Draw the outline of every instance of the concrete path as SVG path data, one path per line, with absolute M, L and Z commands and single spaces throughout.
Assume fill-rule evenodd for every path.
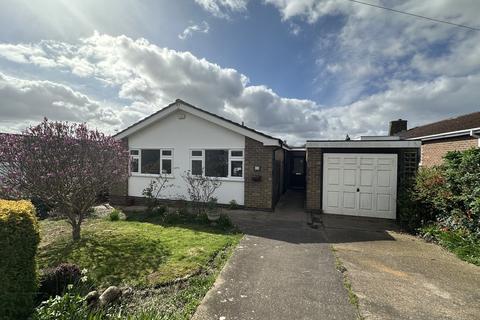
M 352 285 L 353 290 L 359 298 L 360 312 L 365 319 L 417 319 L 421 320 L 436 319 L 480 319 L 480 267 L 464 262 L 440 247 L 409 235 L 396 232 L 394 224 L 386 227 L 378 220 L 324 215 L 322 218 L 326 237 L 333 246 L 346 269 L 346 273 Z
M 303 201 L 302 195 L 291 192 L 278 204 L 275 213 L 240 211 L 233 211 L 231 215 L 233 220 L 246 234 L 218 278 L 212 289 L 208 293 L 192 319 L 219 319 L 223 320 L 240 319 L 273 319 L 277 320 L 308 319 L 356 319 L 356 310 L 349 302 L 341 273 L 335 269 L 335 259 L 322 231 L 312 229 L 306 225 L 307 217 L 302 209 Z

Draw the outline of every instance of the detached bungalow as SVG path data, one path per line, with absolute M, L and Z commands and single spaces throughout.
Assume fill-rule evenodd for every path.
M 173 103 L 115 135 L 117 139 L 122 139 L 127 144 L 131 157 L 130 170 L 131 174 L 120 195 L 126 197 L 130 202 L 141 200 L 142 192 L 152 178 L 162 173 L 168 176 L 173 186 L 165 191 L 164 196 L 169 199 L 188 199 L 186 184 L 182 177 L 187 170 L 196 175 L 218 177 L 222 183 L 215 195 L 221 204 L 227 204 L 233 199 L 240 205 L 250 208 L 272 210 L 280 195 L 284 190 L 284 171 L 285 151 L 289 148 L 280 140 L 196 107 L 179 99 Z
M 134 203 L 142 200 L 142 192 L 152 179 L 162 173 L 168 176 L 172 185 L 163 196 L 168 199 L 188 198 L 186 184 L 181 176 L 187 171 L 199 175 L 218 177 L 223 183 L 215 194 L 220 204 L 227 204 L 232 200 L 247 208 L 273 210 L 281 194 L 290 188 L 306 190 L 306 210 L 311 211 L 321 211 L 334 214 L 357 215 L 395 219 L 397 192 L 402 181 L 417 169 L 419 157 L 420 142 L 402 140 L 398 137 L 364 137 L 357 141 L 307 141 L 306 148 L 291 148 L 280 139 L 270 136 L 201 109 L 181 100 L 177 100 L 165 108 L 138 122 L 117 134 L 116 138 L 123 140 L 128 147 L 131 156 L 130 169 L 131 174 L 123 186 L 117 190 L 115 199 Z

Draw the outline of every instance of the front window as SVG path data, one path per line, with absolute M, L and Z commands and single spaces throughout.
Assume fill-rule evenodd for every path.
M 141 152 L 141 173 L 146 174 L 160 174 L 160 150 L 158 149 L 142 149 Z
M 172 174 L 173 168 L 173 149 L 131 149 L 130 152 L 130 173 L 153 174 Z
M 140 159 L 140 155 L 139 150 L 130 150 L 130 172 L 134 173 L 138 173 L 139 171 Z
M 244 150 L 212 149 L 208 149 L 206 150 L 190 150 L 190 167 L 192 175 L 203 175 L 211 177 L 228 178 L 243 178 L 244 164 Z
M 228 150 L 205 150 L 205 176 L 214 177 L 228 177 Z
M 244 157 L 243 150 L 231 150 L 230 153 L 230 176 L 233 177 L 240 178 L 238 177 L 243 177 L 243 173 Z

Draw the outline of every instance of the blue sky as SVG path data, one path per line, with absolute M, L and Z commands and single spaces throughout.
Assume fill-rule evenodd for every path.
M 18 131 L 45 116 L 57 120 L 84 121 L 107 132 L 118 130 L 162 107 L 176 98 L 182 98 L 201 107 L 298 144 L 309 138 L 343 138 L 347 133 L 354 137 L 366 134 L 384 134 L 390 119 L 408 118 L 410 126 L 479 110 L 480 60 L 480 32 L 444 25 L 384 11 L 343 0 L 280 0 L 80 1 L 12 1 L 0 0 L 0 131 Z M 461 1 L 433 0 L 427 5 L 419 1 L 370 0 L 371 3 L 478 27 L 479 1 Z

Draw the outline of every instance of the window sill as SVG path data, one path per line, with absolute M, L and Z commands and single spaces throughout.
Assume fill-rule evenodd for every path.
M 158 174 L 146 174 L 136 173 L 132 173 L 131 172 L 130 177 L 138 177 L 153 178 L 157 178 L 161 176 L 162 175 Z M 164 177 L 168 179 L 175 179 L 175 176 L 173 175 L 164 175 L 161 177 Z

